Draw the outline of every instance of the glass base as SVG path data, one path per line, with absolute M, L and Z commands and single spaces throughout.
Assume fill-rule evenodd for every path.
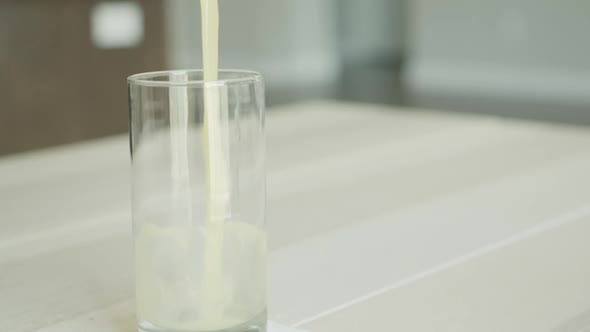
M 230 328 L 219 330 L 173 330 L 157 326 L 145 321 L 140 321 L 138 324 L 138 331 L 141 332 L 267 332 L 267 316 L 265 311 L 248 322 Z

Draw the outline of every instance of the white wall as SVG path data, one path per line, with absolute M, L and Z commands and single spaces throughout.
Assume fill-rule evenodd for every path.
M 320 83 L 332 81 L 337 78 L 340 67 L 340 58 L 338 53 L 336 23 L 335 0 L 221 0 L 220 4 L 221 16 L 220 66 L 227 68 L 248 68 L 262 71 L 269 83 L 276 85 L 288 85 L 293 83 L 310 82 Z M 169 64 L 171 68 L 201 68 L 200 23 L 200 6 L 198 0 L 167 0 L 168 33 L 169 47 Z
M 411 0 L 410 5 L 411 24 L 409 38 L 409 66 L 406 75 L 409 84 L 417 90 L 440 92 L 452 92 L 573 101 L 590 102 L 590 1 L 580 0 Z

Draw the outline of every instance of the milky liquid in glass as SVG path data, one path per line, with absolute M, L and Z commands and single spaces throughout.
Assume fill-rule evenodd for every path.
M 219 230 L 195 227 L 144 225 L 136 239 L 136 251 L 141 254 L 136 257 L 136 270 L 139 274 L 136 280 L 138 317 L 142 331 L 171 332 L 233 331 L 238 332 L 250 331 L 255 332 L 265 331 L 266 309 L 265 276 L 260 273 L 265 270 L 266 234 L 255 227 L 245 223 L 236 222 L 223 226 L 223 249 L 212 248 L 210 239 L 219 236 L 211 233 Z M 219 268 L 219 272 L 210 270 L 202 263 L 210 259 L 217 259 L 215 268 Z M 217 274 L 212 279 L 207 274 Z

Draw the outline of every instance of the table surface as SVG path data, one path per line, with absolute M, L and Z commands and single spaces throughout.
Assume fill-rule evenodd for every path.
M 271 318 L 284 324 L 318 332 L 399 331 L 582 331 L 590 325 L 590 130 L 583 128 L 357 104 L 320 102 L 278 108 L 268 115 L 268 216 L 271 240 L 269 289 Z M 23 332 L 103 331 L 124 332 L 134 331 L 132 292 L 128 138 L 120 136 L 63 147 L 0 158 L 0 331 Z

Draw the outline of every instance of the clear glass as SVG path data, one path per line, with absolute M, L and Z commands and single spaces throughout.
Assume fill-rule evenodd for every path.
M 139 74 L 129 77 L 130 139 L 132 162 L 132 202 L 135 257 L 136 306 L 139 331 L 149 332 L 201 332 L 205 331 L 262 332 L 266 330 L 266 256 L 265 193 L 264 83 L 260 74 L 246 71 L 220 71 L 218 81 L 204 83 L 202 71 L 169 71 Z

